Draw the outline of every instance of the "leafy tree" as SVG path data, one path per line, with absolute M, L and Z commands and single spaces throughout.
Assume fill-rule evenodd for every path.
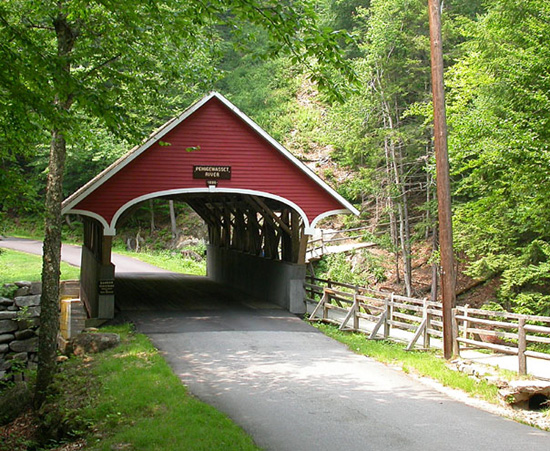
M 371 0 L 366 7 L 356 7 L 355 12 L 355 33 L 359 38 L 354 66 L 365 87 L 343 106 L 336 106 L 328 113 L 331 120 L 331 135 L 336 146 L 336 155 L 342 161 L 360 169 L 358 176 L 364 183 L 350 182 L 360 198 L 376 199 L 375 212 L 375 222 L 389 222 L 390 230 L 396 250 L 400 247 L 403 260 L 404 277 L 407 293 L 411 295 L 411 241 L 409 221 L 411 201 L 417 194 L 410 189 L 426 184 L 426 160 L 422 158 L 429 149 L 430 135 L 424 126 L 424 118 L 410 112 L 415 105 L 427 103 L 429 96 L 429 46 L 426 3 L 419 0 L 397 0 L 385 1 Z
M 318 28 L 314 5 L 308 1 L 236 0 L 206 2 L 175 0 L 92 1 L 72 0 L 5 0 L 0 6 L 0 56 L 4 64 L 0 74 L 1 113 L 14 112 L 17 120 L 32 115 L 35 130 L 41 133 L 40 138 L 30 144 L 44 141 L 43 136 L 49 135 L 50 154 L 47 171 L 41 329 L 35 406 L 42 404 L 55 367 L 56 338 L 59 320 L 58 315 L 62 188 L 68 147 L 82 132 L 82 117 L 97 121 L 111 132 L 134 141 L 147 132 L 149 123 L 156 117 L 172 114 L 171 110 L 179 99 L 172 101 L 168 93 L 178 92 L 182 95 L 203 90 L 210 82 L 215 71 L 209 56 L 215 43 L 215 26 L 227 25 L 239 34 L 241 22 L 251 22 L 263 28 L 267 34 L 270 53 L 274 54 L 287 50 L 293 62 L 304 62 L 313 70 L 312 77 L 321 88 L 330 86 L 331 82 L 323 69 L 324 65 L 338 66 L 350 77 L 337 51 L 337 35 L 330 30 Z
M 550 31 L 550 25 L 547 19 L 550 9 L 548 3 L 532 0 L 513 1 L 505 0 L 492 0 L 486 3 L 487 13 L 464 27 L 466 40 L 463 46 L 466 54 L 450 73 L 450 151 L 455 182 L 457 245 L 472 258 L 485 260 L 487 264 L 478 263 L 472 269 L 472 274 L 483 277 L 473 269 L 491 266 L 495 259 L 499 259 L 498 273 L 502 273 L 504 282 L 501 294 L 503 301 L 514 303 L 514 295 L 529 277 L 536 277 L 539 282 L 530 285 L 543 294 L 547 283 L 541 283 L 540 270 L 546 263 L 546 257 L 531 262 L 529 257 L 535 242 L 538 249 L 547 249 L 541 243 L 550 241 L 550 203 L 547 192 L 550 140 L 550 49 L 546 37 Z M 533 312 L 542 312 L 541 303 L 532 303 Z M 518 295 L 517 304 L 522 304 Z

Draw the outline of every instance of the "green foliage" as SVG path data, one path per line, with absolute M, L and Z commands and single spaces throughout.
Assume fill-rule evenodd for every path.
M 455 190 L 455 227 L 457 248 L 467 253 L 474 262 L 470 271 L 479 276 L 501 275 L 502 284 L 498 298 L 501 304 L 518 312 L 544 314 L 550 313 L 549 281 L 545 274 L 548 270 L 548 256 L 547 243 L 550 239 L 549 201 L 547 191 L 550 140 L 549 81 L 550 48 L 545 37 L 550 31 L 550 26 L 545 19 L 549 12 L 547 3 L 534 0 L 515 2 L 508 0 L 492 0 L 485 3 L 486 13 L 462 22 L 463 56 L 449 73 L 449 122 L 451 129 L 449 146 Z
M 499 276 L 501 283 L 497 295 L 498 304 L 493 304 L 492 309 L 498 309 L 503 307 L 516 313 L 550 316 L 550 244 L 540 240 L 535 240 L 514 254 L 489 254 L 474 261 L 469 265 L 467 274 L 477 279 L 488 279 Z
M 0 425 L 4 425 L 9 423 L 15 419 L 20 414 L 31 407 L 32 395 L 27 383 L 23 382 L 6 384 L 3 381 L 0 385 Z M 7 446 L 3 448 L 4 445 L 0 437 L 0 449 L 9 449 Z
M 382 264 L 382 257 L 374 255 L 367 250 L 358 250 L 351 254 L 344 254 L 344 253 L 325 255 L 316 265 L 315 272 L 317 277 L 330 280 L 360 286 L 367 286 L 376 284 L 385 280 L 385 269 Z

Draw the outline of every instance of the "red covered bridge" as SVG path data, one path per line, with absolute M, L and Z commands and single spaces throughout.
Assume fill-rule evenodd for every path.
M 111 245 L 118 221 L 141 202 L 158 197 L 183 201 L 189 204 L 206 223 L 209 231 L 208 260 L 208 277 L 266 298 L 266 287 L 272 287 L 269 299 L 295 312 L 302 311 L 301 288 L 305 274 L 304 262 L 307 239 L 320 219 L 338 213 L 358 213 L 356 209 L 219 93 L 212 93 L 153 133 L 149 139 L 113 164 L 65 200 L 62 213 L 78 213 L 85 217 L 81 283 L 81 295 L 92 318 L 108 318 L 114 315 L 114 267 L 111 262 Z M 261 278 L 262 284 L 253 283 Z

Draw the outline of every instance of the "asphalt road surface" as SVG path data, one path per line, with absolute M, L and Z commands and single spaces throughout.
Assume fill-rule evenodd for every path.
M 121 260 L 117 265 L 116 299 L 123 318 L 133 321 L 139 330 L 149 336 L 165 356 L 175 372 L 194 395 L 224 412 L 245 429 L 261 448 L 274 451 L 373 450 L 442 450 L 549 451 L 550 434 L 463 404 L 397 370 L 365 357 L 356 355 L 339 343 L 328 338 L 293 315 L 270 304 L 260 302 L 215 284 L 206 278 L 151 271 L 137 263 L 140 274 L 133 273 Z
M 550 434 L 500 417 L 458 402 L 397 370 L 353 353 L 288 312 L 229 291 L 203 278 L 169 275 L 149 275 L 141 279 L 126 275 L 117 280 L 118 297 L 125 317 L 135 323 L 139 331 L 148 335 L 162 352 L 176 373 L 195 396 L 226 413 L 249 433 L 260 447 L 275 451 L 370 450 L 531 450 L 550 450 Z M 149 291 L 148 286 L 168 287 L 158 295 Z

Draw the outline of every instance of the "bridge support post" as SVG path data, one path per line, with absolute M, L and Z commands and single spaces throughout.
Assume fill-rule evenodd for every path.
M 86 308 L 89 318 L 100 319 L 110 319 L 114 317 L 114 280 L 115 268 L 111 261 L 111 253 L 112 237 L 103 235 L 103 227 L 94 220 L 89 219 L 85 219 L 84 224 L 84 242 L 82 248 L 80 281 L 81 291 L 80 296 Z

